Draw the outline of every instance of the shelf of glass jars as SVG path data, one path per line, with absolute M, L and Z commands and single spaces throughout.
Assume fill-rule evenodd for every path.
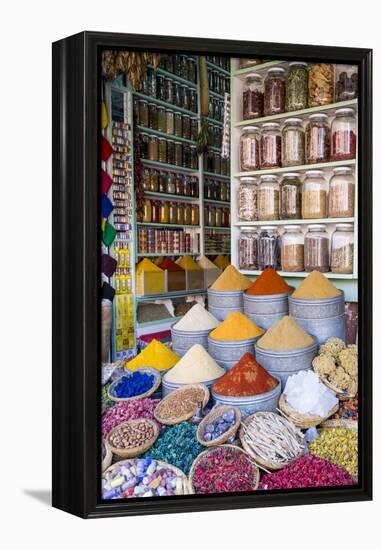
M 176 194 L 172 194 L 156 192 L 148 191 L 143 191 L 146 196 L 155 198 L 160 199 L 169 199 L 178 202 L 193 202 L 198 203 L 199 201 L 199 197 L 189 196 L 185 196 Z
M 308 118 L 308 116 L 314 113 L 327 113 L 327 111 L 334 111 L 340 108 L 345 108 L 347 107 L 356 108 L 358 102 L 356 98 L 351 100 L 341 101 L 332 104 L 308 108 L 300 110 L 284 112 L 285 113 L 246 120 L 242 120 L 238 121 L 233 124 L 234 127 L 238 127 L 262 124 L 263 123 L 276 121 L 284 119 L 296 117 L 301 118 Z
M 218 125 L 222 127 L 223 127 L 223 122 L 219 120 L 214 119 L 209 117 L 202 117 L 204 118 L 211 124 Z
M 146 127 L 147 126 L 138 125 L 139 130 L 144 133 L 152 134 L 153 135 L 171 140 L 187 143 L 191 145 L 195 145 L 197 143 L 193 140 L 189 139 L 177 136 L 178 135 L 171 134 L 157 130 Z
M 201 254 L 198 252 L 173 252 L 171 253 L 137 253 L 138 258 L 139 257 L 164 257 L 183 256 L 197 256 Z
M 134 96 L 139 97 L 137 98 L 143 99 L 151 103 L 155 103 L 156 104 L 164 107 L 168 109 L 184 113 L 185 114 L 193 117 L 197 117 L 198 112 L 185 109 L 183 108 L 178 106 L 173 103 L 166 102 L 151 96 L 138 92 L 134 92 Z
M 213 70 L 216 70 L 227 76 L 230 76 L 230 71 L 226 70 L 219 66 L 209 61 L 206 61 L 206 65 Z
M 335 279 L 340 279 L 357 280 L 357 276 L 354 274 L 345 274 L 328 272 L 323 274 L 328 278 Z M 308 276 L 310 272 L 292 272 L 278 271 L 278 274 L 283 277 L 290 278 L 304 278 Z M 239 270 L 241 274 L 251 276 L 256 276 L 261 274 L 263 272 L 260 270 Z
M 163 169 L 163 170 L 166 169 L 170 171 L 177 172 L 191 173 L 198 176 L 199 174 L 199 170 L 197 169 L 189 168 L 175 165 L 146 159 L 141 159 L 142 164 L 146 165 Z
M 350 160 L 333 161 L 324 163 L 316 163 L 303 165 L 284 167 L 272 168 L 252 171 L 248 171 L 238 172 L 233 175 L 237 178 L 248 176 L 256 176 L 268 174 L 274 174 L 292 172 L 304 172 L 310 170 L 331 169 L 336 167 L 356 165 L 356 159 L 352 159 Z
M 214 91 L 213 90 L 209 90 L 209 95 L 218 99 L 223 100 L 225 99 L 225 95 Z
M 206 176 L 215 179 L 219 179 L 223 180 L 230 181 L 230 176 L 226 175 L 217 174 L 212 172 L 204 171 L 203 172 L 204 176 Z M 247 174 L 249 174 L 248 172 Z
M 253 66 L 240 69 L 237 69 L 232 72 L 232 76 L 245 76 L 248 74 L 268 69 L 275 66 L 280 66 L 286 62 L 278 61 L 270 61 L 264 63 Z
M 137 222 L 137 226 L 140 227 L 149 227 L 166 228 L 170 228 L 177 229 L 181 228 L 194 229 L 200 229 L 200 225 L 192 225 L 168 223 L 143 222 Z
M 225 232 L 230 232 L 231 228 L 230 227 L 210 226 L 205 226 L 204 229 L 209 231 L 211 230 Z
M 204 203 L 218 206 L 230 207 L 230 202 L 228 201 L 222 201 L 210 199 L 204 198 Z
M 180 83 L 189 87 L 197 89 L 197 83 L 194 82 L 186 79 L 174 73 L 165 70 L 159 67 L 156 70 L 150 65 L 147 66 L 152 69 L 156 71 L 156 75 L 157 74 L 176 81 Z
M 143 295 L 137 295 L 136 298 L 139 301 L 151 301 L 156 299 L 167 298 L 177 298 L 186 297 L 192 295 L 206 294 L 206 289 L 184 291 L 168 292 L 161 293 L 157 294 Z
M 275 225 L 282 226 L 286 225 L 323 224 L 351 223 L 355 221 L 355 217 L 350 217 L 346 218 L 334 218 L 312 219 L 295 219 L 283 220 L 249 221 L 239 221 L 233 224 L 236 226 L 241 227 L 258 226 Z

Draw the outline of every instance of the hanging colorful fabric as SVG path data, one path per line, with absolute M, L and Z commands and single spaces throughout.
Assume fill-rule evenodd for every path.
M 113 152 L 113 150 L 110 144 L 104 136 L 102 136 L 101 141 L 101 159 L 106 162 L 109 158 Z
M 101 198 L 101 214 L 103 218 L 108 218 L 111 213 L 113 209 L 113 205 L 107 195 L 102 195 Z
M 108 115 L 106 105 L 104 101 L 102 101 L 101 110 L 101 125 L 102 129 L 105 129 L 108 125 Z
M 101 269 L 104 274 L 108 277 L 111 277 L 114 273 L 117 267 L 117 261 L 108 254 L 103 254 L 101 260 Z
M 112 184 L 112 180 L 108 173 L 102 169 L 101 174 L 101 194 L 107 195 L 108 192 Z
M 114 289 L 111 285 L 106 282 L 103 282 L 102 288 L 101 291 L 101 297 L 102 299 L 106 299 L 112 302 L 114 298 L 115 294 L 115 290 Z
M 109 247 L 112 243 L 114 240 L 116 236 L 116 230 L 114 226 L 108 222 L 106 221 L 103 232 L 103 236 L 102 239 L 104 244 Z

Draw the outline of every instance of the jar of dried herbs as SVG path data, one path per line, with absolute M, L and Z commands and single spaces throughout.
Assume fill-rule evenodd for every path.
M 321 219 L 327 217 L 327 183 L 324 177 L 323 171 L 319 170 L 310 170 L 306 172 L 306 177 L 303 183 L 302 192 L 302 219 Z
M 184 115 L 182 118 L 182 137 L 187 139 L 191 139 L 191 133 L 190 118 L 188 115 Z
M 165 133 L 167 129 L 166 124 L 166 112 L 165 108 L 161 106 L 157 106 L 157 130 Z
M 148 159 L 152 161 L 158 161 L 159 159 L 158 138 L 154 136 L 150 136 L 149 138 L 148 147 Z
M 335 111 L 335 116 L 332 122 L 331 129 L 331 161 L 337 161 L 354 159 L 356 156 L 356 127 L 355 110 L 348 108 L 342 108 Z
M 293 219 L 300 219 L 301 217 L 302 188 L 301 181 L 297 173 L 286 173 L 283 178 L 280 185 L 280 217 L 282 220 Z
M 307 108 L 308 104 L 308 64 L 301 62 L 291 62 L 289 65 L 289 72 L 286 81 L 286 111 L 293 111 Z
M 148 123 L 149 119 L 148 114 L 148 102 L 145 100 L 139 100 L 138 105 L 138 114 L 139 124 L 142 126 L 148 127 Z
M 169 164 L 175 164 L 175 143 L 173 140 L 169 140 L 168 142 L 167 140 L 167 161 L 165 161 Z
M 326 226 L 323 224 L 314 224 L 308 226 L 308 230 L 305 236 L 304 243 L 304 263 L 306 271 L 310 272 L 315 270 L 321 272 L 328 272 L 330 264 L 330 249 L 329 236 L 326 230 Z
M 175 112 L 174 115 L 174 135 L 178 137 L 182 137 L 182 117 L 181 113 Z
M 349 274 L 353 273 L 354 234 L 353 224 L 347 223 L 340 223 L 336 225 L 336 229 L 332 236 L 331 270 L 333 273 L 344 274 Z
M 154 103 L 150 103 L 148 104 L 149 122 L 149 128 L 156 130 L 158 129 L 158 122 L 157 109 L 157 105 Z
M 276 226 L 261 226 L 258 242 L 258 268 L 262 270 L 268 267 L 275 269 L 280 269 L 280 239 Z
M 305 165 L 305 137 L 302 119 L 296 118 L 288 118 L 285 122 L 282 132 L 282 166 L 288 167 L 289 166 Z
M 284 232 L 281 238 L 281 265 L 282 271 L 289 272 L 300 272 L 304 270 L 304 236 L 299 225 L 288 225 L 284 227 Z
M 172 135 L 174 134 L 174 111 L 169 109 L 165 111 L 166 117 L 166 125 L 165 132 Z
M 354 177 L 350 168 L 348 167 L 338 167 L 333 169 L 333 175 L 330 181 L 329 187 L 328 210 L 328 216 L 332 218 L 345 218 L 354 216 L 355 192 L 355 186 Z
M 258 269 L 258 233 L 254 229 L 250 228 L 243 228 L 241 231 L 238 243 L 238 263 L 240 269 L 250 270 L 254 270 Z
M 260 146 L 260 134 L 258 126 L 249 126 L 243 128 L 242 134 L 240 138 L 240 171 L 249 171 L 258 170 L 260 166 L 259 152 Z
M 276 115 L 285 112 L 285 70 L 281 67 L 274 67 L 269 69 L 264 84 L 264 116 Z
M 330 129 L 327 115 L 323 113 L 318 113 L 310 115 L 308 123 L 306 127 L 306 162 L 310 164 L 315 163 L 328 162 L 330 159 L 330 148 L 331 146 Z
M 264 88 L 262 78 L 258 73 L 252 73 L 247 76 L 243 90 L 243 119 L 246 120 L 262 117 L 264 112 Z
M 279 220 L 279 194 L 280 196 L 279 184 L 276 176 L 272 175 L 264 175 L 260 177 L 260 182 L 257 193 L 258 220 L 262 221 Z
M 309 69 L 308 88 L 308 101 L 309 107 L 327 105 L 334 102 L 334 68 L 332 64 L 316 63 L 310 65 Z
M 240 183 L 238 193 L 238 216 L 240 221 L 254 221 L 258 219 L 257 200 L 257 182 L 256 178 L 252 177 L 240 177 Z
M 280 127 L 278 123 L 265 123 L 262 127 L 260 142 L 260 168 L 263 169 L 281 167 L 281 139 Z
M 160 138 L 158 142 L 158 150 L 159 148 L 158 158 L 159 162 L 166 163 L 167 161 L 167 142 L 164 138 Z
M 335 86 L 336 102 L 350 100 L 358 97 L 358 80 L 357 67 L 349 65 L 336 65 L 335 69 L 336 75 L 336 82 Z

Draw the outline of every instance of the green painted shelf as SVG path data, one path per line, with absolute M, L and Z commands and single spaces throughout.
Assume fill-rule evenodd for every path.
M 254 73 L 259 71 L 266 70 L 270 68 L 275 66 L 280 65 L 285 62 L 279 61 L 271 61 L 260 64 L 254 66 L 241 69 L 236 69 L 238 70 L 233 71 L 233 76 L 245 76 L 250 73 Z
M 162 193 L 156 192 L 146 191 L 143 193 L 147 196 L 152 197 L 158 198 L 156 199 L 165 198 L 175 200 L 178 202 L 199 202 L 199 198 L 197 197 L 184 196 L 175 194 Z
M 230 208 L 230 202 L 225 201 L 221 201 L 209 199 L 204 198 L 204 203 L 209 204 L 220 206 L 229 206 Z
M 139 125 L 138 128 L 139 128 L 141 132 L 150 134 L 165 138 L 169 140 L 177 141 L 187 143 L 193 145 L 197 143 L 193 140 L 192 140 L 163 132 L 149 128 Z
M 212 172 L 204 171 L 204 176 L 206 176 L 215 179 L 225 180 L 230 181 L 230 176 L 218 174 L 216 174 Z
M 209 117 L 203 117 L 211 124 L 218 125 L 222 127 L 223 126 L 223 122 Z
M 230 76 L 230 71 L 227 70 L 209 61 L 206 61 L 207 68 L 208 67 L 221 73 L 227 76 Z
M 231 231 L 231 227 L 219 227 L 209 226 L 205 226 L 204 229 L 210 231 L 212 230 L 222 232 L 229 232 Z
M 190 116 L 197 118 L 198 116 L 197 112 L 191 111 L 187 109 L 185 109 L 174 104 L 166 102 L 150 96 L 143 94 L 139 92 L 134 92 L 134 96 L 147 101 L 151 103 L 156 103 L 154 104 L 160 105 L 167 108 L 168 109 L 181 112 Z
M 261 170 L 242 172 L 235 173 L 233 177 L 255 176 L 269 174 L 273 174 L 289 172 L 302 172 L 310 170 L 329 169 L 341 166 L 351 166 L 356 164 L 356 159 L 351 159 L 351 160 L 328 162 L 326 163 L 319 163 L 296 166 L 267 169 Z
M 324 274 L 327 278 L 334 279 L 343 279 L 356 280 L 357 276 L 353 274 L 338 274 L 329 272 Z M 284 277 L 293 278 L 304 278 L 308 276 L 310 272 L 290 272 L 278 271 L 278 274 Z M 263 272 L 260 270 L 239 270 L 241 274 L 245 275 L 249 275 L 254 276 L 259 275 Z
M 145 322 L 141 323 L 137 323 L 137 329 L 149 328 L 149 327 L 171 323 L 175 323 L 179 321 L 182 317 L 168 317 L 170 318 L 161 319 L 153 321 Z
M 140 257 L 162 257 L 183 256 L 197 256 L 201 253 L 197 252 L 190 253 L 180 252 L 173 253 L 175 252 L 171 253 L 138 253 L 137 256 Z
M 178 166 L 170 164 L 160 162 L 156 161 L 152 161 L 147 159 L 141 159 L 142 164 L 159 168 L 163 169 L 167 169 L 176 172 L 193 173 L 194 175 L 199 174 L 199 171 L 194 169 L 183 167 Z
M 177 229 L 181 228 L 196 229 L 200 229 L 200 225 L 190 225 L 170 224 L 155 223 L 147 222 L 137 222 L 137 226 L 140 227 L 147 227 L 166 228 L 170 228 Z
M 159 68 L 155 69 L 157 74 L 165 76 L 165 77 L 176 81 L 182 84 L 192 88 L 197 89 L 197 85 L 196 83 L 183 78 L 178 75 L 165 70 L 159 67 Z
M 244 221 L 236 222 L 234 225 L 238 227 L 263 226 L 266 225 L 279 225 L 277 226 L 293 225 L 321 224 L 353 223 L 354 222 L 354 218 L 353 217 L 349 218 L 335 218 L 313 219 L 285 220 L 255 221 Z
M 183 291 L 172 292 L 168 292 L 156 294 L 141 296 L 136 297 L 137 301 L 151 301 L 156 299 L 167 298 L 178 298 L 190 296 L 195 295 L 206 294 L 206 289 L 201 289 L 197 290 Z

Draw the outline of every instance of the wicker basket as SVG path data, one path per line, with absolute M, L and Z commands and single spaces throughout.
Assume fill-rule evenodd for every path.
M 125 402 L 143 398 L 151 396 L 159 387 L 161 383 L 161 376 L 159 372 L 155 369 L 150 367 L 143 367 L 132 371 L 127 372 L 117 379 L 109 386 L 108 391 L 108 395 L 110 400 L 117 402 Z M 150 374 L 154 376 L 154 382 L 152 387 L 147 391 L 139 395 L 127 398 L 119 398 L 113 395 L 114 389 L 120 379 L 126 376 L 132 376 L 133 372 L 138 372 L 143 373 Z
M 188 479 L 184 472 L 175 466 L 165 462 L 161 461 L 156 461 L 158 465 L 164 468 L 172 470 L 177 476 L 182 478 L 183 490 L 183 494 L 185 495 L 189 494 L 189 488 Z M 123 465 L 134 461 L 134 459 L 128 459 L 123 461 L 119 461 L 112 465 L 105 471 L 104 470 L 103 475 L 108 472 L 111 472 L 113 469 L 118 468 Z
M 205 407 L 209 400 L 209 390 L 205 385 L 201 384 L 190 384 L 182 387 L 172 392 L 163 399 L 157 406 L 154 411 L 154 416 L 156 420 L 162 424 L 167 425 L 174 425 L 182 422 L 188 420 L 193 417 L 196 412 L 197 406 L 196 406 L 191 410 L 181 416 L 166 418 L 161 417 L 160 412 L 161 407 L 165 404 L 171 401 L 171 400 L 181 398 L 181 394 L 190 389 L 191 388 L 200 389 L 203 395 L 202 402 L 202 407 Z
M 202 458 L 209 455 L 217 450 L 229 447 L 245 455 L 250 462 L 253 466 L 255 470 L 254 490 L 257 490 L 259 483 L 259 479 L 260 475 L 259 470 L 257 466 L 253 461 L 251 457 L 242 449 L 238 446 L 225 444 L 225 445 L 214 446 L 204 451 L 197 456 L 193 462 L 189 474 L 188 478 L 189 486 L 189 494 L 196 494 L 193 485 L 193 478 L 195 470 L 198 464 Z
M 284 415 L 299 428 L 306 429 L 319 425 L 335 413 L 339 409 L 339 404 L 336 404 L 329 412 L 325 417 L 305 415 L 299 413 L 289 406 L 283 393 L 282 393 L 279 400 L 279 408 Z
M 223 405 L 212 409 L 210 413 L 202 420 L 198 427 L 196 436 L 199 443 L 207 447 L 209 447 L 223 444 L 226 441 L 232 437 L 237 431 L 241 421 L 241 413 L 239 408 L 227 405 Z M 206 425 L 215 420 L 230 410 L 234 411 L 236 420 L 234 424 L 227 431 L 216 438 L 210 441 L 205 441 L 203 437 L 205 430 Z
M 344 419 L 328 419 L 323 422 L 319 427 L 322 428 L 344 428 L 353 430 L 358 431 L 358 423 L 356 420 Z
M 244 430 L 241 424 L 241 427 L 239 433 L 241 443 L 243 448 L 259 465 L 272 470 L 279 470 L 283 468 L 287 465 L 303 455 L 305 451 L 304 449 L 301 449 L 300 454 L 286 463 L 280 464 L 265 460 L 254 452 L 251 448 L 247 443 L 244 436 Z M 248 424 L 256 416 L 266 414 L 262 412 L 257 412 L 250 416 L 245 419 L 243 423 Z
M 336 394 L 338 398 L 342 401 L 348 400 L 355 397 L 357 392 L 355 393 L 350 393 L 342 390 L 333 385 L 332 383 L 328 381 L 326 377 L 324 377 L 318 373 L 319 374 L 319 378 L 322 383 Z
M 110 448 L 106 440 L 104 440 L 103 443 L 105 447 L 106 453 L 106 454 L 102 461 L 102 472 L 104 472 L 110 465 L 112 461 L 112 453 Z
M 135 419 L 123 422 L 111 430 L 107 436 L 107 444 L 113 454 L 118 456 L 122 458 L 133 458 L 138 456 L 142 454 L 148 450 L 155 442 L 159 435 L 160 431 L 158 424 L 154 421 L 149 419 Z M 134 426 L 139 423 L 143 421 L 151 425 L 153 429 L 154 433 L 153 437 L 145 442 L 144 444 L 138 447 L 122 448 L 115 447 L 111 444 L 110 439 L 111 435 L 117 430 L 126 425 Z

